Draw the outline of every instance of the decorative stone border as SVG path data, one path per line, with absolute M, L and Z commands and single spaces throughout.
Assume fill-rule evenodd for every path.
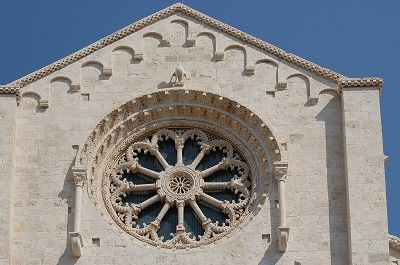
M 9 91 L 18 91 L 20 87 L 23 87 L 54 72 L 59 70 L 87 56 L 96 51 L 121 39 L 143 28 L 160 20 L 168 17 L 176 13 L 181 13 L 215 28 L 265 51 L 289 62 L 321 76 L 336 83 L 341 87 L 341 84 L 350 84 L 355 87 L 369 86 L 375 83 L 380 89 L 383 84 L 382 79 L 373 77 L 363 78 L 353 78 L 349 79 L 342 75 L 297 56 L 287 52 L 275 46 L 210 17 L 183 4 L 178 3 L 142 19 L 82 49 L 70 55 L 13 82 L 8 85 Z M 8 93 L 2 91 L 7 91 L 4 86 L 0 88 L 0 93 Z
M 339 88 L 352 87 L 375 87 L 382 88 L 383 84 L 383 80 L 379 78 L 350 78 L 346 79 L 343 79 L 339 80 Z
M 110 176 L 106 172 L 112 165 L 122 151 L 122 147 L 145 134 L 164 128 L 175 128 L 176 126 L 184 128 L 200 127 L 205 130 L 216 134 L 232 143 L 240 152 L 250 167 L 252 178 L 252 188 L 254 196 L 250 196 L 249 211 L 254 214 L 259 211 L 267 196 L 269 184 L 271 180 L 273 165 L 273 161 L 280 161 L 281 155 L 278 145 L 269 128 L 264 124 L 260 118 L 245 107 L 232 100 L 212 93 L 194 90 L 171 89 L 167 91 L 159 91 L 133 99 L 122 105 L 107 115 L 97 125 L 84 144 L 76 160 L 78 165 L 87 168 L 87 185 L 89 197 L 93 200 L 96 206 L 111 225 L 124 234 L 131 234 L 130 231 L 125 231 L 121 225 L 117 225 L 118 221 L 108 214 L 107 205 L 104 200 L 104 192 L 109 187 L 109 183 L 103 181 L 105 176 Z M 252 215 L 247 213 L 237 225 L 241 227 L 247 223 Z M 154 245 L 154 242 L 150 241 L 146 245 Z M 216 237 L 208 243 L 217 239 Z
M 397 237 L 392 235 L 389 235 L 389 247 L 392 248 L 397 251 L 400 251 L 400 238 Z

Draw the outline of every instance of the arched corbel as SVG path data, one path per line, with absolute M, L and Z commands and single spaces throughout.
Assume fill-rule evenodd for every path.
M 86 168 L 81 166 L 80 167 L 78 156 L 75 161 L 77 161 L 74 167 L 72 167 L 72 175 L 75 187 L 74 210 L 74 215 L 73 232 L 70 232 L 72 252 L 74 256 L 78 258 L 82 256 L 82 252 L 83 242 L 81 232 L 81 221 L 82 201 L 82 197 L 83 187 L 86 182 Z
M 278 182 L 279 204 L 279 222 L 277 234 L 278 238 L 278 250 L 284 253 L 287 249 L 287 245 L 289 234 L 289 227 L 287 227 L 286 218 L 286 204 L 285 187 L 285 183 L 287 175 L 288 163 L 280 161 L 274 161 L 274 177 Z

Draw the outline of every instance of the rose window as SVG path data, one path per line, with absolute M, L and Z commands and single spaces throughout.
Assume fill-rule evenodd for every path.
M 108 190 L 105 200 L 109 213 L 126 232 L 143 241 L 165 248 L 188 248 L 215 241 L 227 234 L 234 228 L 243 221 L 249 210 L 253 195 L 253 180 L 248 163 L 235 143 L 216 134 L 197 129 L 168 128 L 159 130 L 131 142 L 123 149 L 115 162 L 110 166 L 106 183 Z

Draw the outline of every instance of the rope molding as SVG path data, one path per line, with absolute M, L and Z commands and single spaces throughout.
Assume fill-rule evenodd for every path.
M 382 89 L 383 84 L 383 80 L 376 77 L 354 78 L 348 78 L 340 74 L 311 62 L 295 55 L 287 52 L 275 46 L 208 16 L 181 3 L 178 3 L 161 10 L 111 34 L 88 46 L 68 56 L 4 86 L 0 86 L 0 94 L 18 94 L 20 88 L 25 86 L 73 63 L 108 45 L 113 43 L 143 28 L 160 20 L 168 17 L 176 13 L 181 13 L 215 28 L 276 56 L 289 62 L 321 76 L 338 84 L 338 88 L 349 87 L 358 87 L 377 86 Z
M 400 251 L 400 238 L 397 237 L 392 235 L 389 235 L 389 247 L 397 251 Z

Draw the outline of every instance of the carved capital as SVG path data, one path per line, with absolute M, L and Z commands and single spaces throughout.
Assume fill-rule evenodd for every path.
M 84 186 L 86 179 L 86 168 L 82 167 L 73 167 L 72 170 L 72 175 L 74 182 L 76 186 L 80 186 L 80 187 Z
M 278 181 L 281 180 L 286 180 L 287 173 L 288 167 L 288 163 L 286 162 L 279 161 L 275 161 L 274 164 L 274 176 Z
M 210 152 L 211 148 L 211 147 L 210 145 L 205 143 L 201 143 L 200 147 L 201 151 L 205 154 L 208 154 Z
M 176 149 L 183 149 L 184 145 L 185 142 L 183 138 L 176 138 L 175 141 L 175 145 Z

